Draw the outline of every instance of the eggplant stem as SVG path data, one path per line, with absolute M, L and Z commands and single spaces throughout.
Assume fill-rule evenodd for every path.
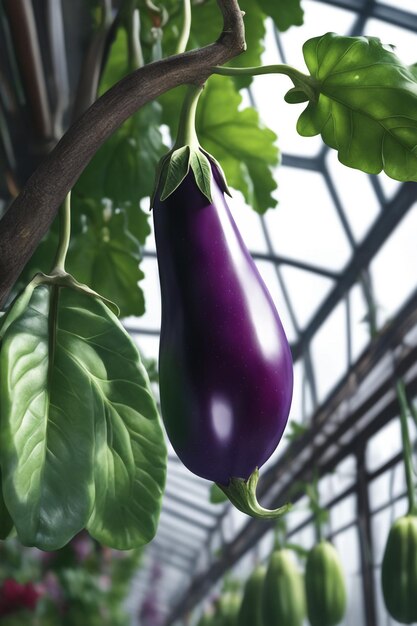
M 252 517 L 260 519 L 276 519 L 289 512 L 293 505 L 289 503 L 281 507 L 271 510 L 265 508 L 260 505 L 256 496 L 256 490 L 259 478 L 259 471 L 257 467 L 247 481 L 241 478 L 231 478 L 227 486 L 216 483 L 225 494 L 233 505 L 242 512 Z
M 407 420 L 408 418 L 409 408 L 405 390 L 405 386 L 403 381 L 398 381 L 396 387 L 398 400 L 400 408 L 401 432 L 402 436 L 404 461 L 409 508 L 408 515 L 417 515 L 416 487 L 413 478 L 412 455 L 412 449 L 410 441 L 409 429 Z
M 71 192 L 68 193 L 60 209 L 59 218 L 59 243 L 51 273 L 61 272 L 65 272 L 65 263 L 70 241 L 71 231 Z
M 186 51 L 191 29 L 192 16 L 191 9 L 191 0 L 183 0 L 183 20 L 181 34 L 180 34 L 176 49 L 176 54 L 182 53 Z
M 237 68 L 233 67 L 215 66 L 212 70 L 213 74 L 232 76 L 251 76 L 271 74 L 282 74 L 288 76 L 292 81 L 295 87 L 300 89 L 305 93 L 309 100 L 316 101 L 318 96 L 317 91 L 317 81 L 312 77 L 303 73 L 291 66 L 284 64 L 274 64 L 272 65 Z
M 203 86 L 189 85 L 183 103 L 180 118 L 176 141 L 173 148 L 174 151 L 187 145 L 196 149 L 199 149 L 199 143 L 195 126 L 195 119 L 198 101 L 203 89 Z

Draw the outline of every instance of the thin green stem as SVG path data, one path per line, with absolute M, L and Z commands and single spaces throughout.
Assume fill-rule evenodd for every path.
M 60 272 L 65 272 L 65 263 L 71 235 L 71 192 L 69 192 L 66 197 L 60 209 L 59 218 L 59 243 L 53 267 L 53 272 L 59 271 Z
M 195 120 L 198 101 L 204 87 L 193 85 L 189 85 L 183 104 L 180 116 L 179 126 L 176 141 L 173 149 L 175 150 L 179 148 L 187 145 L 198 149 L 199 144 L 195 127 Z
M 397 384 L 397 396 L 400 407 L 401 433 L 402 433 L 403 451 L 405 469 L 409 509 L 408 513 L 411 515 L 417 515 L 417 506 L 414 479 L 413 480 L 412 452 L 408 424 L 407 422 L 409 409 L 405 389 L 404 383 L 400 380 Z
M 133 8 L 128 18 L 127 31 L 128 38 L 129 60 L 130 71 L 133 71 L 144 66 L 144 60 L 140 38 L 141 22 L 139 9 Z
M 212 73 L 220 75 L 235 76 L 248 76 L 275 74 L 282 74 L 288 76 L 292 81 L 295 87 L 303 90 L 310 99 L 316 99 L 317 95 L 317 83 L 313 78 L 286 64 L 276 64 L 265 66 L 240 68 L 236 68 L 220 66 L 216 66 L 212 69 Z
M 191 0 L 183 0 L 183 19 L 182 28 L 177 45 L 176 50 L 176 54 L 182 53 L 186 50 L 190 34 L 191 28 L 192 17 L 191 8 Z

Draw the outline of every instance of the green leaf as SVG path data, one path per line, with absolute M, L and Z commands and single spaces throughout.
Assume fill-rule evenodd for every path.
M 403 65 L 390 48 L 384 47 L 379 39 L 363 37 L 343 37 L 330 33 L 320 37 L 314 38 L 306 42 L 303 49 L 306 62 L 312 77 L 317 81 L 316 88 L 319 95 L 317 101 L 311 101 L 299 118 L 297 128 L 300 135 L 309 136 L 321 134 L 325 143 L 338 151 L 339 160 L 344 164 L 368 173 L 377 174 L 383 170 L 388 176 L 401 181 L 417 181 L 417 82 L 414 69 Z
M 75 275 L 79 281 L 89 285 L 93 289 L 118 305 L 122 316 L 133 315 L 141 316 L 145 309 L 145 305 L 143 293 L 138 284 L 145 276 L 139 266 L 141 259 L 141 247 L 139 242 L 128 229 L 129 220 L 124 211 L 114 212 L 100 224 L 88 226 L 83 233 L 79 235 L 72 241 L 67 261 L 68 271 Z M 141 213 L 147 232 L 149 228 L 147 217 L 138 209 L 130 208 L 135 212 L 137 221 Z
M 164 186 L 162 190 L 160 199 L 163 201 L 171 195 L 178 187 L 188 174 L 190 167 L 190 148 L 188 145 L 180 148 L 172 152 L 172 153 L 167 161 L 167 165 L 164 172 L 162 174 L 163 178 L 165 174 Z
M 240 109 L 242 99 L 234 87 L 233 81 L 224 76 L 211 76 L 202 95 L 197 113 L 197 130 L 201 146 L 219 161 L 223 168 L 229 185 L 242 192 L 247 202 L 260 214 L 278 204 L 271 194 L 277 187 L 274 177 L 274 168 L 278 165 L 279 157 L 275 133 L 261 124 L 258 113 L 252 108 Z
M 27 307 L 12 319 L 4 333 L 0 356 L 1 465 L 4 498 L 22 543 L 53 551 L 64 545 L 79 531 L 88 525 L 92 534 L 108 545 L 126 548 L 141 545 L 151 539 L 155 533 L 165 476 L 166 451 L 163 434 L 147 376 L 135 346 L 114 315 L 101 301 L 70 289 L 42 285 L 35 288 Z
M 301 6 L 301 0 L 256 0 L 258 4 L 264 13 L 269 16 L 272 17 L 279 31 L 283 32 L 292 26 L 302 26 L 304 19 L 304 12 Z
M 297 104 L 305 102 L 309 100 L 308 96 L 304 90 L 300 88 L 296 88 L 294 87 L 285 94 L 284 99 L 288 104 Z
M 126 202 L 137 205 L 142 198 L 150 196 L 153 188 L 154 174 L 159 161 L 167 149 L 164 145 L 159 127 L 161 122 L 161 106 L 154 101 L 142 108 L 131 118 L 113 135 L 109 138 L 96 154 L 81 176 L 74 189 L 74 193 L 83 198 L 94 198 L 100 200 L 109 197 L 117 207 Z
M 190 157 L 190 166 L 194 174 L 197 185 L 200 190 L 207 198 L 212 203 L 211 188 L 212 172 L 209 160 L 205 154 L 199 150 L 191 150 Z

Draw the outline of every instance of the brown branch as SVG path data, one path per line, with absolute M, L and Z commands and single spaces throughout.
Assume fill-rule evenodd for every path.
M 110 135 L 129 117 L 148 102 L 174 87 L 187 83 L 204 82 L 210 74 L 213 66 L 223 64 L 243 51 L 245 46 L 243 19 L 237 0 L 217 0 L 223 16 L 223 31 L 217 42 L 206 47 L 149 64 L 128 75 L 97 100 L 71 127 L 34 173 L 0 222 L 0 307 L 4 306 L 11 289 L 42 238 L 49 228 L 63 200 L 95 153 Z

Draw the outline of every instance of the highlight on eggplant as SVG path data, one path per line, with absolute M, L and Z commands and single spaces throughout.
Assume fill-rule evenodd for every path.
M 162 161 L 153 198 L 153 212 L 162 304 L 162 311 L 159 366 L 161 409 L 168 436 L 179 458 L 192 472 L 216 483 L 239 510 L 253 516 L 263 518 L 277 517 L 288 511 L 289 505 L 270 511 L 260 506 L 255 496 L 259 470 L 275 450 L 283 434 L 290 410 L 293 386 L 293 369 L 290 348 L 277 311 L 266 286 L 242 239 L 226 201 L 227 186 L 217 162 L 200 148 L 195 132 L 194 120 L 198 90 L 192 86 L 181 117 L 179 136 L 173 150 Z M 209 180 L 202 183 L 199 174 L 207 175 L 207 168 L 200 168 L 200 155 L 209 163 Z

